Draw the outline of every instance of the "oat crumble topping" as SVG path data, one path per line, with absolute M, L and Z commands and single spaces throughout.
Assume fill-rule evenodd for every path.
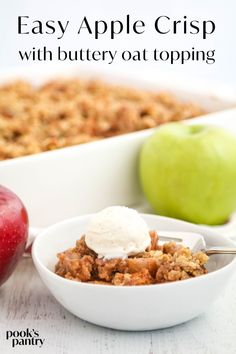
M 134 256 L 130 256 L 125 259 L 117 258 L 106 260 L 98 257 L 96 253 L 87 247 L 84 235 L 76 242 L 76 246 L 65 251 L 57 255 L 59 260 L 55 268 L 55 273 L 60 276 L 69 279 L 81 282 L 87 282 L 97 284 L 117 285 L 121 286 L 128 285 L 146 285 L 170 282 L 196 277 L 207 273 L 205 266 L 208 260 L 208 256 L 202 252 L 192 253 L 190 249 L 172 242 L 166 243 L 163 245 L 158 245 L 158 237 L 156 231 L 150 231 L 150 245 L 146 251 Z
M 172 121 L 178 121 L 201 115 L 204 111 L 196 105 L 186 102 L 182 102 L 166 92 L 157 93 L 119 86 L 115 86 L 98 81 L 84 81 L 77 78 L 73 79 L 60 79 L 49 82 L 36 88 L 23 80 L 0 86 L 0 160 L 8 159 L 79 144 L 144 129 L 155 127 L 160 124 Z

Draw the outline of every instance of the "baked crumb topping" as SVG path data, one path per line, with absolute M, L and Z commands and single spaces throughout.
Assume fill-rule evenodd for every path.
M 108 260 L 102 258 L 98 258 L 97 254 L 87 247 L 84 235 L 76 242 L 76 246 L 65 251 L 57 255 L 59 260 L 55 268 L 55 273 L 64 278 L 82 282 L 87 282 L 97 284 L 104 284 L 121 286 L 128 285 L 148 285 L 158 283 L 163 283 L 186 279 L 199 276 L 207 273 L 205 266 L 208 260 L 208 256 L 202 252 L 192 253 L 190 249 L 172 242 L 166 243 L 162 245 L 158 245 L 158 237 L 156 231 L 150 231 L 150 247 L 145 251 L 134 256 L 130 256 L 126 259 L 116 258 Z
M 39 87 L 35 87 L 24 81 L 20 81 L 0 86 L 0 160 L 8 159 L 79 144 L 131 132 L 154 127 L 167 122 L 178 121 L 201 115 L 203 111 L 200 107 L 194 104 L 180 101 L 167 93 L 152 92 L 108 84 L 98 81 L 85 81 L 78 79 L 57 79 Z

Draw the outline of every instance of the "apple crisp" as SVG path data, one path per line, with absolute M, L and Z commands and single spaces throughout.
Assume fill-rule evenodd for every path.
M 182 102 L 167 93 L 150 92 L 131 88 L 116 86 L 97 81 L 85 81 L 78 79 L 62 79 L 49 82 L 39 87 L 35 87 L 25 81 L 20 81 L 0 86 L 0 160 L 8 159 L 88 142 L 95 140 L 144 129 L 151 128 L 163 123 L 182 120 L 201 115 L 204 111 L 198 106 L 188 102 Z
M 208 260 L 208 256 L 202 252 L 192 253 L 190 249 L 172 242 L 166 243 L 161 246 L 158 242 L 158 237 L 156 231 L 150 231 L 150 245 L 146 251 L 124 259 L 116 258 L 107 260 L 102 258 L 98 258 L 98 255 L 88 247 L 85 242 L 85 236 L 83 236 L 76 242 L 76 246 L 65 251 L 57 255 L 59 260 L 55 268 L 55 273 L 60 276 L 72 280 L 97 284 L 103 284 L 120 286 L 145 285 L 177 281 L 199 276 L 207 273 L 205 266 Z

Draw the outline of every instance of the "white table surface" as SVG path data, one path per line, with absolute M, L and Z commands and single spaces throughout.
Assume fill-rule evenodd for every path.
M 12 353 L 38 353 L 63 354 L 103 354 L 107 353 L 112 354 L 185 354 L 236 354 L 236 273 L 233 277 L 226 290 L 205 314 L 187 323 L 167 329 L 143 332 L 125 332 L 98 327 L 77 318 L 65 310 L 51 295 L 40 279 L 32 263 L 31 258 L 22 259 L 12 277 L 0 289 L 0 352 L 5 354 Z M 11 348 L 10 342 L 5 340 L 6 330 L 25 330 L 26 328 L 38 330 L 41 338 L 45 338 L 45 342 L 42 348 L 24 346 L 23 349 Z M 160 304 L 156 303 L 156 310 L 157 317 Z

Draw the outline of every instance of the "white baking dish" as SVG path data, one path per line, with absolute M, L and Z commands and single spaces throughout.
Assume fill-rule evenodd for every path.
M 144 200 L 137 178 L 137 159 L 140 147 L 144 140 L 152 133 L 151 129 L 104 140 L 19 158 L 0 162 L 0 183 L 12 189 L 22 198 L 29 212 L 31 226 L 44 227 L 64 219 L 86 213 L 94 212 L 106 206 L 117 204 L 132 206 L 142 205 Z M 156 74 L 157 78 L 139 79 L 132 77 L 124 77 L 103 71 L 97 72 L 91 69 L 81 71 L 76 67 L 72 66 L 68 67 L 35 66 L 30 68 L 13 69 L 8 72 L 0 73 L 1 82 L 22 78 L 28 80 L 37 85 L 54 77 L 69 76 L 76 76 L 86 78 L 99 78 L 108 82 L 154 90 L 166 90 L 174 93 L 182 99 L 192 100 L 200 104 L 209 111 L 223 110 L 236 105 L 236 95 L 234 91 L 229 89 L 222 89 L 216 86 L 200 85 L 191 81 L 191 85 L 182 79 L 172 83 L 167 74 Z M 234 112 L 228 111 L 228 117 L 224 122 L 219 118 L 220 124 L 226 125 L 232 130 L 231 124 Z M 193 119 L 194 122 L 207 122 L 214 123 L 217 118 L 209 116 Z M 226 233 L 232 233 L 231 223 L 222 229 Z

